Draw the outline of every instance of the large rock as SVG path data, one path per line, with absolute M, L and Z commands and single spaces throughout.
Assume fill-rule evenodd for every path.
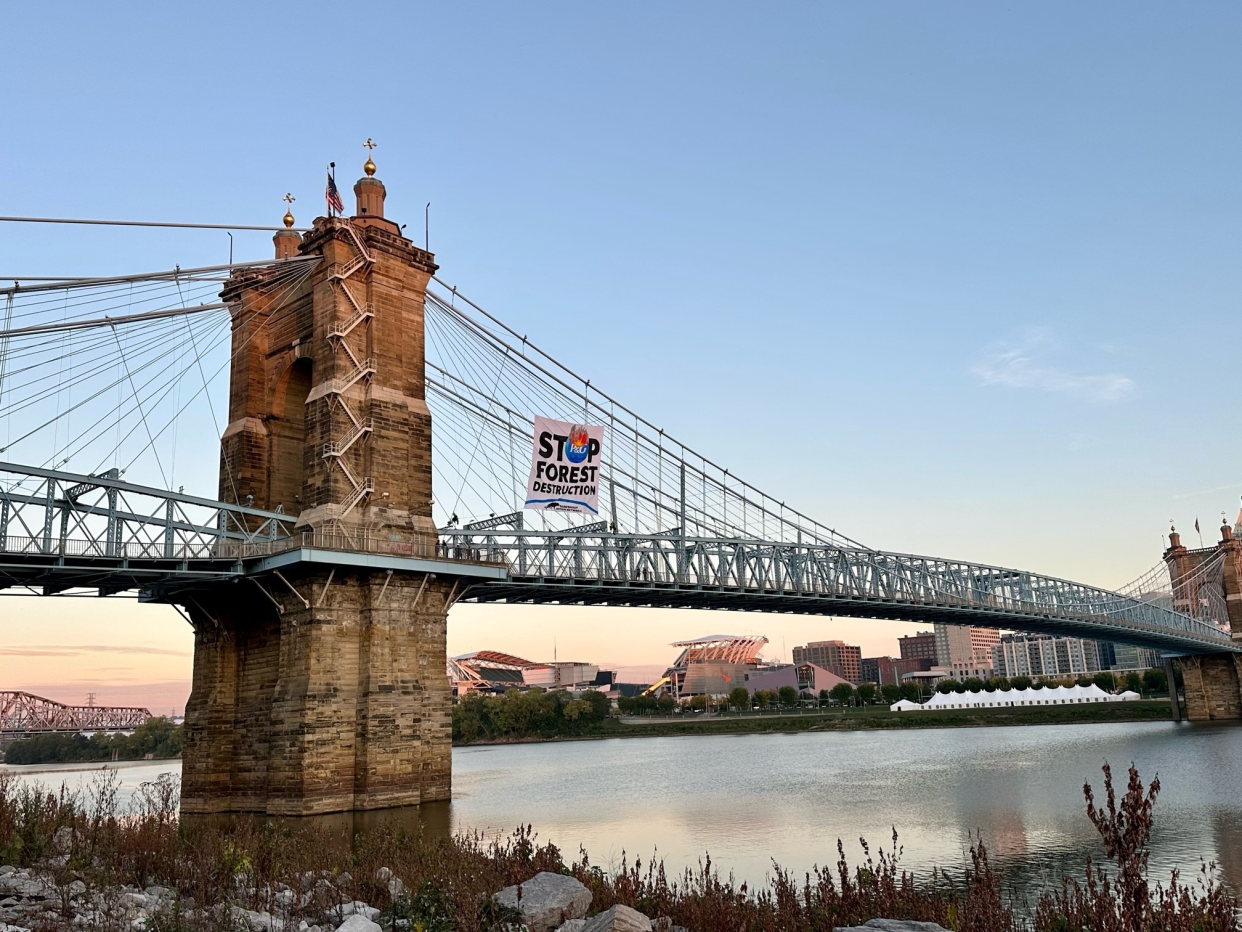
M 645 915 L 630 907 L 618 904 L 588 920 L 586 925 L 582 927 L 581 932 L 650 932 L 652 925 L 651 920 Z
M 30 897 L 42 897 L 47 895 L 46 885 L 41 881 L 25 871 L 16 871 L 0 877 L 0 898 L 7 896 Z
M 838 927 L 833 932 L 951 932 L 936 923 L 910 920 L 878 919 L 872 919 L 861 926 L 847 927 Z
M 348 918 L 337 928 L 337 932 L 384 932 L 379 925 L 361 913 L 356 913 Z
M 503 905 L 518 909 L 531 932 L 553 932 L 567 920 L 584 918 L 590 906 L 592 895 L 588 888 L 573 877 L 549 872 L 541 872 L 521 885 L 521 898 L 519 902 L 517 885 L 508 887 L 496 894 L 496 900 Z
M 555 932 L 582 932 L 583 927 L 587 924 L 587 920 L 583 919 L 571 919 L 562 924 Z

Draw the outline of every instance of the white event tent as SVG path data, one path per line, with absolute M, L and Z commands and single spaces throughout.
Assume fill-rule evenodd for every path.
M 1093 684 L 1088 686 L 1065 686 L 956 693 L 938 693 L 922 705 L 902 700 L 889 706 L 891 711 L 934 710 L 987 708 L 1041 705 L 1054 705 L 1099 702 L 1132 701 L 1140 698 L 1138 693 L 1129 690 L 1113 696 Z

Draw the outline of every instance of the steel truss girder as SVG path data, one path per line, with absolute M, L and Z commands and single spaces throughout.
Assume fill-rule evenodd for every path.
M 222 559 L 230 544 L 239 545 L 288 537 L 295 521 L 292 516 L 126 483 L 112 474 L 86 476 L 0 462 L 0 553 L 56 561 L 81 558 L 178 561 Z
M 1242 651 L 1242 646 L 1214 625 L 1158 605 L 1096 587 L 1012 569 L 913 555 L 831 546 L 748 540 L 614 534 L 489 530 L 480 534 L 464 529 L 446 532 L 448 547 L 481 553 L 486 560 L 503 559 L 510 567 L 511 581 L 473 585 L 465 598 L 477 601 L 529 601 L 715 608 L 850 615 L 927 621 L 951 616 L 955 622 L 1028 630 L 1075 630 L 1083 636 L 1151 645 L 1180 652 Z

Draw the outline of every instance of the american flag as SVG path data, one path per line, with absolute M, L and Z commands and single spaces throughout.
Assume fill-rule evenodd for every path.
M 334 210 L 338 213 L 343 213 L 343 203 L 334 180 L 329 171 L 327 178 L 327 183 L 325 193 L 325 199 L 330 210 Z

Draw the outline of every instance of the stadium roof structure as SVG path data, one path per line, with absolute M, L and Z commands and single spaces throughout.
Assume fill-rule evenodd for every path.
M 495 667 L 511 667 L 519 670 L 539 665 L 537 663 L 518 657 L 501 652 L 488 650 L 481 650 L 460 655 L 451 659 L 457 662 L 472 662 L 472 665 L 483 665 Z
M 463 684 L 467 689 L 500 691 L 506 688 L 524 685 L 523 671 L 540 665 L 519 657 L 496 651 L 484 650 L 460 655 L 449 659 L 447 665 L 448 679 L 456 692 Z
M 768 642 L 766 637 L 759 635 L 710 635 L 694 639 L 675 642 L 670 646 L 685 648 L 673 664 L 673 668 L 683 668 L 689 664 L 713 661 L 741 664 L 754 664 L 760 662 L 759 653 Z

